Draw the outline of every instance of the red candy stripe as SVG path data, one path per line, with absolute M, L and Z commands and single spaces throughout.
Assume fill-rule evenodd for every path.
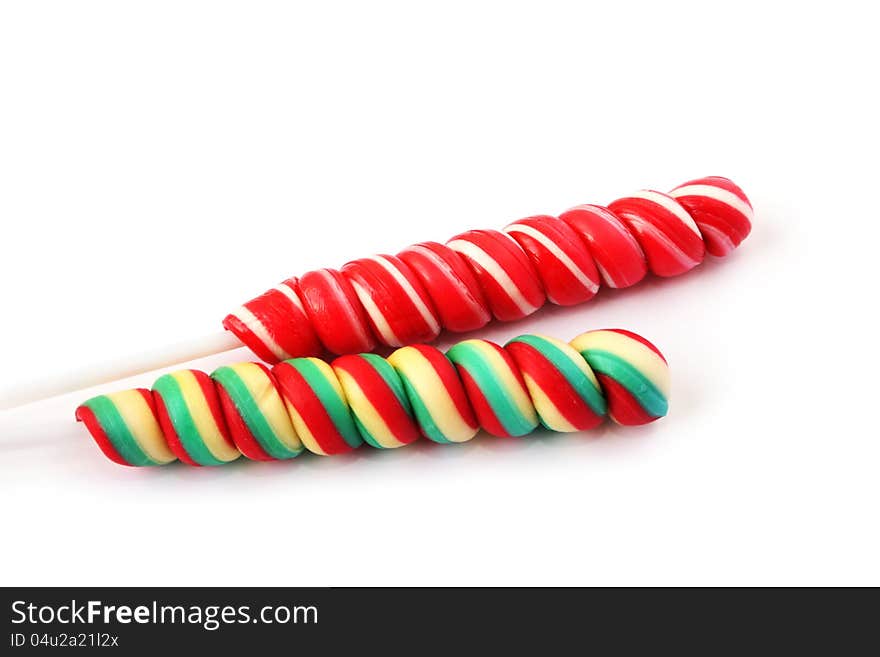
M 604 374 L 597 373 L 597 377 L 603 390 L 608 407 L 609 416 L 618 423 L 625 426 L 633 426 L 647 424 L 656 419 L 645 411 L 636 398 L 620 383 Z
M 408 247 L 397 256 L 409 266 L 423 285 L 432 301 L 441 325 L 451 332 L 462 332 L 480 329 L 492 319 L 486 300 L 474 275 L 459 254 L 446 246 L 435 242 L 425 242 Z
M 442 383 L 453 402 L 457 411 L 464 422 L 475 430 L 479 427 L 467 395 L 455 367 L 445 354 L 436 348 L 426 345 L 413 345 L 412 347 L 420 352 L 430 364 Z
M 220 403 L 232 440 L 240 452 L 249 459 L 263 461 L 271 461 L 276 460 L 264 450 L 245 422 L 237 407 L 223 386 L 217 383 L 216 387 Z M 267 368 L 261 364 L 256 364 L 262 369 L 271 377 Z
M 312 387 L 304 377 L 293 367 L 285 361 L 274 366 L 272 372 L 278 384 L 279 390 L 286 402 L 296 410 L 323 452 L 328 455 L 335 455 L 345 453 L 353 450 L 337 429 L 331 417 Z
M 112 461 L 118 464 L 126 466 L 132 465 L 122 457 L 115 448 L 92 410 L 86 406 L 80 406 L 77 410 L 75 416 L 77 420 L 83 422 L 103 453 Z
M 646 256 L 650 270 L 656 275 L 665 277 L 678 275 L 688 271 L 702 262 L 705 254 L 705 244 L 694 221 L 687 212 L 675 199 L 663 193 L 647 190 L 636 195 L 619 199 L 611 203 L 608 208 L 624 221 L 636 236 Z
M 334 370 L 341 370 L 348 373 L 356 382 L 373 407 L 381 417 L 397 441 L 406 444 L 412 443 L 421 436 L 421 432 L 409 412 L 380 373 L 371 365 L 367 359 L 359 355 L 345 355 L 334 360 L 331 365 Z
M 215 386 L 213 380 L 204 372 L 197 370 L 190 370 L 193 374 L 202 392 L 211 414 L 218 428 L 222 438 L 231 447 L 235 446 L 229 434 L 225 419 L 220 403 L 217 391 L 218 386 Z
M 335 354 L 355 353 L 369 351 L 375 348 L 376 344 L 374 337 L 367 327 L 367 321 L 362 307 L 352 287 L 341 273 L 332 269 L 322 269 L 306 273 L 299 280 L 299 288 L 306 312 L 321 342 L 328 351 Z M 304 352 L 293 356 L 305 356 L 316 355 L 316 352 Z
M 587 301 L 595 295 L 599 288 L 599 275 L 593 260 L 583 242 L 567 224 L 555 217 L 541 215 L 518 220 L 504 229 L 526 253 L 537 270 L 548 300 L 557 305 L 574 305 Z
M 624 329 L 603 329 L 609 332 L 615 332 L 626 336 L 633 340 L 642 344 L 659 356 L 664 362 L 667 362 L 664 356 L 656 346 L 640 335 Z
M 497 320 L 508 321 L 520 319 L 533 313 L 545 303 L 546 296 L 535 271 L 526 254 L 510 236 L 495 230 L 472 230 L 453 237 L 446 245 L 460 254 L 472 269 L 485 294 L 492 313 Z
M 750 233 L 753 213 L 750 202 L 742 190 L 727 178 L 713 176 L 692 180 L 677 187 L 670 192 L 670 196 L 674 197 L 694 219 L 705 241 L 708 252 L 714 256 L 722 257 L 728 254 L 740 244 Z
M 383 344 L 397 347 L 416 342 L 426 342 L 435 339 L 441 330 L 429 297 L 417 277 L 403 261 L 395 256 L 378 255 L 371 258 L 360 259 L 346 264 L 341 271 L 352 285 L 366 313 L 374 334 Z
M 153 392 L 152 395 L 155 402 L 156 414 L 162 431 L 164 435 L 169 448 L 172 452 L 180 461 L 193 466 L 202 467 L 198 463 L 193 460 L 185 449 L 180 439 L 172 422 L 162 397 L 157 392 Z
M 602 423 L 605 418 L 595 413 L 561 372 L 535 348 L 523 342 L 510 342 L 504 348 L 509 352 L 523 376 L 531 378 L 550 400 L 563 417 L 577 430 L 585 430 L 594 428 Z
M 620 219 L 606 208 L 593 205 L 580 205 L 560 215 L 560 219 L 573 229 L 585 242 L 606 285 L 612 288 L 625 288 L 639 282 L 647 274 L 647 262 L 639 244 Z
M 458 372 L 479 424 L 487 433 L 497 437 L 508 438 L 512 437 L 510 433 L 506 430 L 498 418 L 479 386 L 465 368 L 459 368 Z
M 291 278 L 260 296 L 244 304 L 242 308 L 226 317 L 223 322 L 224 327 L 231 331 L 246 345 L 265 361 L 273 363 L 289 358 L 294 354 L 305 353 L 317 353 L 320 349 L 320 344 L 296 290 L 297 282 L 296 278 Z

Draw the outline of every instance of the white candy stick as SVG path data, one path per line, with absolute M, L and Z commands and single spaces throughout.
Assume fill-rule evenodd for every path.
M 231 332 L 223 331 L 214 334 L 193 339 L 145 352 L 130 358 L 103 363 L 85 370 L 69 371 L 42 381 L 19 383 L 5 387 L 0 393 L 0 410 L 6 410 L 136 375 L 242 347 L 242 343 Z

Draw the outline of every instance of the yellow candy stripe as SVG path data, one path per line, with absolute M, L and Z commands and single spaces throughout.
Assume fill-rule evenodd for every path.
M 138 390 L 126 390 L 105 395 L 112 402 L 138 445 L 149 458 L 159 464 L 165 464 L 176 460 L 176 456 L 171 451 L 166 442 L 160 426 L 154 413 L 142 395 Z
M 300 439 L 307 450 L 315 454 L 323 456 L 329 455 L 322 449 L 300 414 L 292 404 L 285 399 L 284 403 L 293 425 Z
M 373 405 L 354 377 L 341 368 L 333 368 L 344 391 L 350 407 L 356 418 L 382 448 L 397 448 L 406 444 L 397 439 L 381 415 Z
M 293 451 L 299 451 L 302 447 L 302 443 L 296 431 L 283 401 L 274 383 L 256 363 L 247 362 L 230 366 L 245 385 L 273 432 L 276 438 Z
M 345 399 L 345 393 L 343 388 L 337 378 L 336 374 L 330 364 L 323 360 L 313 357 L 308 358 L 308 360 L 315 364 L 321 372 L 321 373 L 327 381 L 333 388 L 336 393 L 340 398 Z
M 308 424 L 294 406 L 285 397 L 284 403 L 295 430 L 306 449 L 315 454 L 323 456 L 328 456 L 327 452 L 321 447 L 319 442 L 313 434 Z M 320 372 L 326 383 L 330 385 L 340 398 L 345 400 L 345 394 L 331 366 L 325 361 L 315 357 L 308 357 L 304 359 L 312 363 Z
M 402 374 L 413 388 L 444 438 L 452 442 L 466 442 L 475 436 L 477 430 L 470 426 L 462 417 L 442 380 L 428 359 L 414 347 L 405 347 L 395 351 L 387 359 L 390 364 Z
M 595 374 L 577 350 L 570 344 L 549 336 L 543 335 L 538 335 L 538 337 L 556 346 L 568 359 L 573 364 L 587 377 L 597 390 L 601 391 L 601 386 Z
M 482 358 L 488 365 L 496 379 L 503 387 L 511 400 L 516 406 L 521 416 L 531 423 L 537 424 L 538 418 L 534 407 L 527 393 L 508 364 L 496 350 L 483 340 L 473 339 L 458 343 L 470 345 L 479 352 Z
M 173 372 L 171 375 L 179 386 L 183 397 L 200 437 L 207 448 L 216 459 L 226 462 L 234 460 L 240 456 L 240 452 L 232 445 L 226 441 L 212 414 L 200 385 L 192 372 L 188 370 Z
M 668 365 L 652 350 L 643 344 L 623 334 L 606 330 L 597 330 L 580 335 L 570 343 L 573 348 L 579 352 L 590 351 L 604 351 L 615 354 L 622 358 L 634 367 L 646 378 L 650 381 L 665 398 L 669 399 L 670 387 L 670 377 Z
M 523 373 L 523 377 L 527 388 L 530 394 L 535 408 L 543 423 L 551 430 L 559 432 L 574 432 L 578 429 L 569 422 L 543 390 L 527 373 Z

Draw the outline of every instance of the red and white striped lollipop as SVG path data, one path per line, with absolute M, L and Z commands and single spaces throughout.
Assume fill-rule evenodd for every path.
M 666 193 L 645 189 L 602 206 L 581 204 L 558 216 L 536 215 L 513 222 L 502 231 L 482 229 L 463 232 L 445 243 L 423 242 L 406 248 L 397 255 L 378 255 L 351 261 L 340 269 L 319 269 L 288 280 L 247 302 L 224 319 L 223 325 L 233 335 L 209 336 L 149 354 L 130 364 L 113 363 L 90 373 L 55 379 L 52 385 L 20 386 L 0 406 L 7 407 L 244 345 L 270 364 L 294 357 L 370 352 L 379 345 L 390 347 L 434 340 L 442 330 L 470 331 L 483 327 L 492 317 L 501 321 L 518 320 L 534 313 L 546 302 L 571 306 L 593 298 L 601 284 L 619 289 L 637 284 L 649 272 L 661 277 L 681 275 L 699 265 L 707 255 L 726 256 L 750 233 L 753 210 L 743 191 L 729 179 L 715 176 L 691 180 Z

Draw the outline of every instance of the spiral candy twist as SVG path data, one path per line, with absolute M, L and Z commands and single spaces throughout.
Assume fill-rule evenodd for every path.
M 224 319 L 224 325 L 266 362 L 274 363 L 294 357 L 367 352 L 381 345 L 393 347 L 434 340 L 443 328 L 457 333 L 481 328 L 491 320 L 512 321 L 529 315 L 548 302 L 564 306 L 582 303 L 593 297 L 602 285 L 621 289 L 641 281 L 649 271 L 658 276 L 677 276 L 697 266 L 708 254 L 725 257 L 750 233 L 753 212 L 747 197 L 732 181 L 721 177 L 707 177 L 687 182 L 666 194 L 646 189 L 605 206 L 580 205 L 556 217 L 542 214 L 511 223 L 503 230 L 471 230 L 454 237 L 445 244 L 426 242 L 410 246 L 395 256 L 381 255 L 355 260 L 338 270 L 322 269 L 292 278 L 247 303 Z
M 613 329 L 586 332 L 569 343 L 537 335 L 524 335 L 513 339 L 504 347 L 476 338 L 455 344 L 446 354 L 429 345 L 400 347 L 386 359 L 371 353 L 342 356 L 330 363 L 311 357 L 288 359 L 271 369 L 260 363 L 242 363 L 221 367 L 210 376 L 197 370 L 181 370 L 161 376 L 150 390 L 136 389 L 99 396 L 86 401 L 75 411 L 107 457 L 120 464 L 134 466 L 163 465 L 178 460 L 191 465 L 222 465 L 243 456 L 255 460 L 293 459 L 305 450 L 321 455 L 342 454 L 366 444 L 378 448 L 395 448 L 410 444 L 422 436 L 439 443 L 461 443 L 472 439 L 481 428 L 499 437 L 524 436 L 541 424 L 557 433 L 592 429 L 608 417 L 620 424 L 637 426 L 666 415 L 670 376 L 665 359 L 651 343 L 628 331 Z

